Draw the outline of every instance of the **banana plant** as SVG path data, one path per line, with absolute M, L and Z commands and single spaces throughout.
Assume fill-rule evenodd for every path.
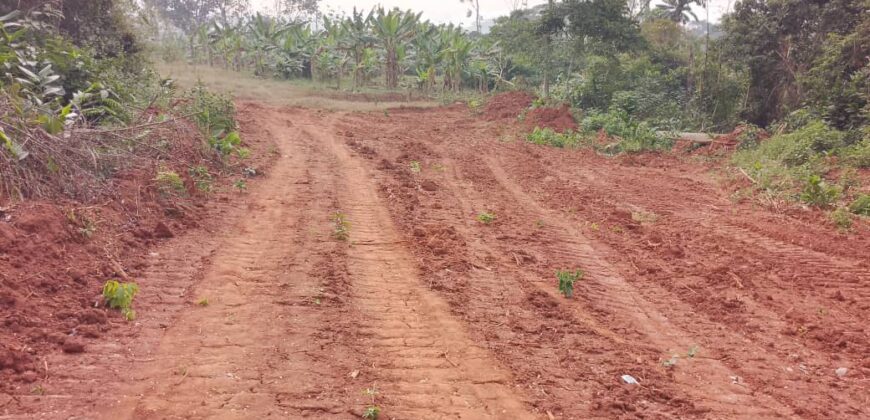
M 394 89 L 398 87 L 400 71 L 400 54 L 405 45 L 413 40 L 417 33 L 417 25 L 423 13 L 414 13 L 410 10 L 404 12 L 398 9 L 393 9 L 387 12 L 380 6 L 372 18 L 373 31 L 385 53 L 384 69 L 387 88 Z

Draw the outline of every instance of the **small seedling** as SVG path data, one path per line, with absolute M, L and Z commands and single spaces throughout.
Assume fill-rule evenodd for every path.
M 675 355 L 669 359 L 662 362 L 662 365 L 667 368 L 670 368 L 676 365 L 678 361 L 678 357 L 679 356 Z
M 233 184 L 235 188 L 239 190 L 239 194 L 247 190 L 247 184 L 245 180 L 243 179 L 239 179 Z
M 690 358 L 694 358 L 698 353 L 700 349 L 698 349 L 700 348 L 696 345 L 690 348 L 687 354 L 688 357 Z
M 371 420 L 376 420 L 379 418 L 380 412 L 380 408 L 377 406 L 370 406 L 365 409 L 365 410 L 362 416 L 364 419 Z
M 365 393 L 370 399 L 370 404 L 365 410 L 362 417 L 368 420 L 378 420 L 380 413 L 380 409 L 375 403 L 375 399 L 378 393 L 376 389 L 372 388 L 366 388 Z
M 121 283 L 116 280 L 108 280 L 103 288 L 103 296 L 106 303 L 111 309 L 119 309 L 127 320 L 131 321 L 135 319 L 135 311 L 132 310 L 132 302 L 135 296 L 139 291 L 139 287 L 134 283 Z
M 332 220 L 334 224 L 333 237 L 341 241 L 347 241 L 349 238 L 351 223 L 347 220 L 347 216 L 340 212 L 336 212 L 333 216 Z
M 38 385 L 37 385 L 31 390 L 31 394 L 36 395 L 45 395 L 46 391 L 46 389 L 40 384 Z
M 567 271 L 558 271 L 556 274 L 558 281 L 559 292 L 567 298 L 572 298 L 574 291 L 574 283 L 583 278 L 584 274 L 582 270 L 577 270 L 573 272 Z
M 421 173 L 422 169 L 421 163 L 418 161 L 412 161 L 410 164 L 410 169 L 412 173 L 417 174 Z
M 497 217 L 495 214 L 488 212 L 483 212 L 478 215 L 476 219 L 480 222 L 484 224 L 488 225 L 495 221 Z
M 210 306 L 209 305 L 209 299 L 207 298 L 203 298 L 197 302 L 197 305 L 204 307 Z

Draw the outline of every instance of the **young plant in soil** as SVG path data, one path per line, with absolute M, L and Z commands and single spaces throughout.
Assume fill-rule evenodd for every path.
M 245 180 L 243 179 L 239 179 L 234 183 L 234 187 L 239 190 L 239 194 L 247 190 L 247 184 Z
M 582 270 L 577 270 L 573 272 L 569 271 L 563 271 L 559 270 L 556 274 L 558 281 L 559 292 L 567 298 L 572 298 L 574 293 L 574 283 L 583 278 L 584 274 Z
M 334 225 L 333 237 L 341 241 L 347 241 L 349 238 L 351 223 L 347 220 L 347 216 L 340 212 L 336 212 L 333 216 L 332 220 Z
M 418 161 L 412 161 L 410 164 L 410 169 L 412 173 L 417 174 L 421 173 L 422 169 L 421 163 Z
M 135 319 L 135 312 L 132 308 L 132 302 L 135 296 L 139 291 L 139 287 L 134 283 L 121 283 L 116 280 L 108 280 L 103 288 L 103 296 L 107 305 L 113 309 L 119 309 L 127 320 L 131 321 Z
M 364 391 L 370 398 L 370 404 L 364 411 L 362 417 L 368 420 L 378 420 L 380 413 L 380 409 L 375 403 L 375 398 L 378 392 L 373 388 L 369 388 Z
M 488 212 L 483 212 L 478 215 L 476 219 L 480 222 L 484 224 L 488 225 L 495 221 L 497 217 L 496 216 L 495 214 Z

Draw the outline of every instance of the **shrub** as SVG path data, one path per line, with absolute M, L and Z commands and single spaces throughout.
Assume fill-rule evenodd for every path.
M 211 192 L 213 180 L 212 176 L 207 168 L 203 166 L 197 166 L 189 168 L 189 175 L 193 178 L 195 186 L 200 192 L 207 193 Z
M 829 154 L 845 145 L 845 133 L 830 128 L 821 121 L 815 121 L 796 131 L 786 134 L 777 135 L 764 142 L 756 149 L 755 153 L 783 163 L 788 166 L 793 167 L 809 163 L 820 154 Z
M 173 195 L 185 192 L 184 182 L 178 173 L 170 170 L 160 170 L 157 174 L 154 180 L 156 181 L 160 192 L 165 195 Z
M 579 146 L 583 141 L 583 136 L 579 133 L 568 131 L 564 133 L 559 133 L 550 128 L 544 128 L 536 127 L 526 138 L 529 142 L 540 145 L 546 145 L 561 148 L 571 148 Z
M 855 214 L 865 216 L 870 216 L 870 194 L 861 194 L 853 201 L 849 207 L 850 211 Z
M 109 280 L 104 285 L 102 293 L 105 301 L 108 306 L 113 309 L 119 309 L 128 321 L 135 319 L 135 311 L 132 310 L 132 303 L 135 296 L 139 291 L 139 287 L 134 283 L 121 283 L 116 280 Z
M 848 210 L 844 207 L 840 207 L 830 213 L 829 216 L 830 220 L 841 230 L 847 230 L 851 228 L 852 224 L 852 217 Z
M 607 113 L 590 112 L 582 123 L 583 129 L 589 132 L 597 132 L 603 129 L 607 135 L 617 138 L 618 142 L 607 147 L 604 151 L 609 154 L 616 154 L 624 152 L 638 152 L 654 150 L 663 150 L 671 148 L 673 144 L 672 140 L 657 134 L 655 129 L 645 122 L 640 122 L 630 117 L 626 111 L 614 109 Z
M 836 201 L 840 195 L 840 187 L 828 185 L 819 175 L 812 175 L 807 180 L 803 190 L 800 196 L 801 201 L 814 206 L 821 207 L 828 207 Z

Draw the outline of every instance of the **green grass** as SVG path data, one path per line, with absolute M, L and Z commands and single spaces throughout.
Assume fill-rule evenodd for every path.
M 296 106 L 308 108 L 342 111 L 374 111 L 403 106 L 414 107 L 434 107 L 439 105 L 436 101 L 417 98 L 411 101 L 399 101 L 392 98 L 381 102 L 376 100 L 378 95 L 395 94 L 407 94 L 407 91 L 389 91 L 378 87 L 367 88 L 355 93 L 337 90 L 333 87 L 307 80 L 297 80 L 287 81 L 259 78 L 248 72 L 236 72 L 202 65 L 196 66 L 183 63 L 175 63 L 157 62 L 157 68 L 162 77 L 174 79 L 181 88 L 193 88 L 199 81 L 213 91 L 229 94 L 240 100 L 247 100 L 280 106 Z M 371 101 L 364 100 L 362 94 L 375 99 Z
M 494 222 L 497 218 L 497 216 L 493 213 L 488 212 L 484 212 L 479 214 L 475 219 L 482 223 L 488 225 Z

